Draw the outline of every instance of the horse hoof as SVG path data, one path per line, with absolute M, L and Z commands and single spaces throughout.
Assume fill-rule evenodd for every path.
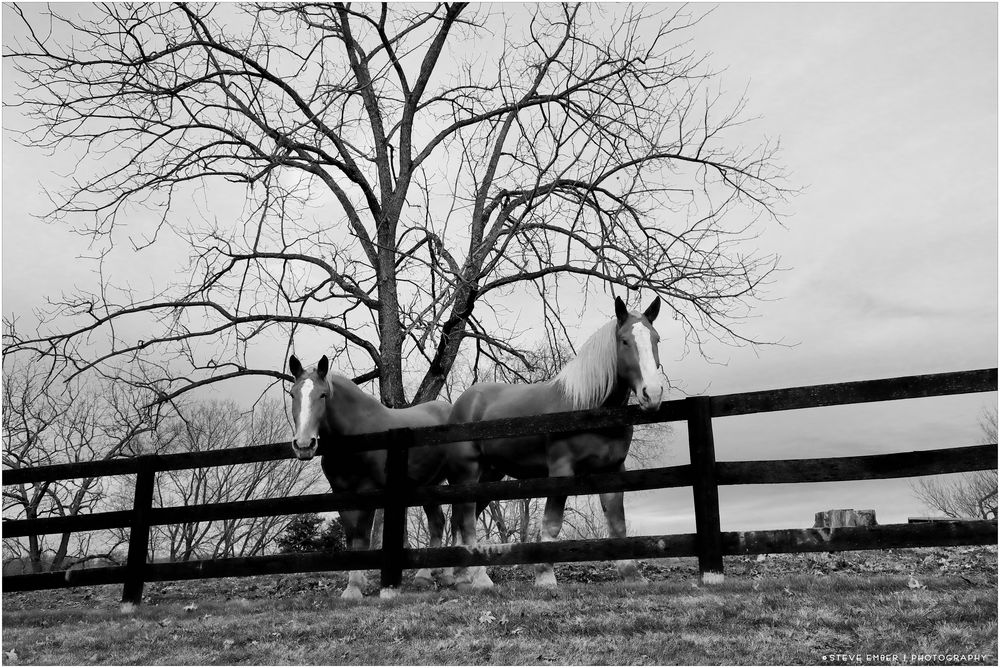
M 557 587 L 557 583 L 556 578 L 553 572 L 549 572 L 545 573 L 541 573 L 536 576 L 535 584 L 537 587 L 552 588 Z
M 433 579 L 422 576 L 416 576 L 412 583 L 414 587 L 421 589 L 427 589 L 434 588 L 435 583 L 434 583 Z
M 361 589 L 357 587 L 353 587 L 349 586 L 344 591 L 341 596 L 341 598 L 346 599 L 361 599 L 363 596 Z
M 397 597 L 398 591 L 394 588 L 382 588 L 379 595 L 381 599 L 392 599 Z
M 494 583 L 484 569 L 472 580 L 472 587 L 475 589 L 490 589 L 494 587 Z
M 622 560 L 617 562 L 617 569 L 620 576 L 626 583 L 635 584 L 644 584 L 649 582 L 642 574 L 637 563 L 633 560 Z

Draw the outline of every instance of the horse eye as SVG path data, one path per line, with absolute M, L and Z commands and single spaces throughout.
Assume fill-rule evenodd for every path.
M 328 394 L 326 393 L 322 393 L 320 396 L 320 398 L 324 399 L 328 397 Z

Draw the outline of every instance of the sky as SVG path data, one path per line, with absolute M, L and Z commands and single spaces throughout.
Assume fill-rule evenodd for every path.
M 754 121 L 745 128 L 748 137 L 779 138 L 782 161 L 801 193 L 790 202 L 784 227 L 772 226 L 754 243 L 763 251 L 779 253 L 782 269 L 744 330 L 748 335 L 782 345 L 734 348 L 710 343 L 707 359 L 684 348 L 680 326 L 667 318 L 658 322 L 661 360 L 673 387 L 670 399 L 696 394 L 715 394 L 991 367 L 997 366 L 998 179 L 997 138 L 997 6 L 993 4 L 842 4 L 718 4 L 692 31 L 692 47 L 708 55 L 725 95 L 746 94 Z M 978 416 L 997 399 L 994 393 L 725 418 L 714 421 L 718 460 L 832 457 L 970 445 L 980 442 Z M 73 173 L 73 162 L 65 156 L 46 157 L 12 143 L 7 130 L 22 121 L 5 108 L 3 145 L 2 312 L 27 319 L 42 299 L 94 280 L 91 268 L 75 259 L 86 250 L 84 241 L 31 217 L 46 208 L 39 189 L 58 183 L 54 173 Z M 720 489 L 722 529 L 745 530 L 812 526 L 814 513 L 833 508 L 874 508 L 881 523 L 905 522 L 908 516 L 928 514 L 911 492 L 907 478 L 894 480 L 800 485 L 737 486 Z M 627 494 L 626 509 L 633 534 L 693 532 L 690 488 Z M 670 466 L 687 462 L 686 431 L 677 424 L 664 441 L 658 463 Z M 610 302 L 576 324 L 580 342 L 614 312 Z M 111 269 L 123 275 L 143 276 L 143 262 L 125 260 Z

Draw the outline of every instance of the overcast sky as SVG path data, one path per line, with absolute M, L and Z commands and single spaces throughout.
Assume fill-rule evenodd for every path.
M 756 242 L 764 252 L 779 252 L 783 268 L 745 332 L 755 338 L 786 343 L 757 349 L 710 346 L 711 363 L 695 353 L 684 354 L 680 328 L 670 320 L 659 322 L 662 361 L 675 389 L 673 398 L 997 366 L 997 6 L 993 4 L 743 4 L 718 5 L 694 30 L 693 48 L 708 53 L 725 92 L 747 94 L 750 114 L 761 118 L 746 129 L 753 136 L 781 137 L 782 160 L 803 192 L 792 201 L 785 228 L 773 227 Z M 980 441 L 977 421 L 984 407 L 996 401 L 996 393 L 721 419 L 714 426 L 719 460 L 839 456 L 969 445 Z M 41 224 L 28 217 L 45 209 L 38 187 L 59 185 L 51 172 L 72 173 L 73 165 L 17 146 L 3 133 L 3 312 L 30 320 L 30 310 L 43 299 L 93 280 L 86 265 L 74 261 L 85 246 L 59 227 Z M 810 526 L 815 512 L 832 508 L 874 508 L 881 523 L 905 522 L 907 516 L 925 514 L 904 480 L 727 488 L 720 491 L 723 529 L 757 529 Z M 627 495 L 628 518 L 635 532 L 649 534 L 693 531 L 690 489 Z M 686 433 L 679 425 L 665 444 L 660 462 L 666 466 L 687 461 Z M 614 312 L 610 303 L 578 324 L 579 342 Z M 5 129 L 20 121 L 5 109 Z

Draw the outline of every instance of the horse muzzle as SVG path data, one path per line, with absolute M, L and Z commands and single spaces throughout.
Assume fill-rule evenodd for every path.
M 293 439 L 292 444 L 292 448 L 295 455 L 299 460 L 307 461 L 314 457 L 319 443 L 318 437 L 314 437 L 306 441 L 303 438 L 303 442 L 307 442 L 307 445 L 300 445 L 299 439 Z
M 636 395 L 641 409 L 645 411 L 655 411 L 661 406 L 664 390 L 663 385 L 645 385 L 636 391 Z

